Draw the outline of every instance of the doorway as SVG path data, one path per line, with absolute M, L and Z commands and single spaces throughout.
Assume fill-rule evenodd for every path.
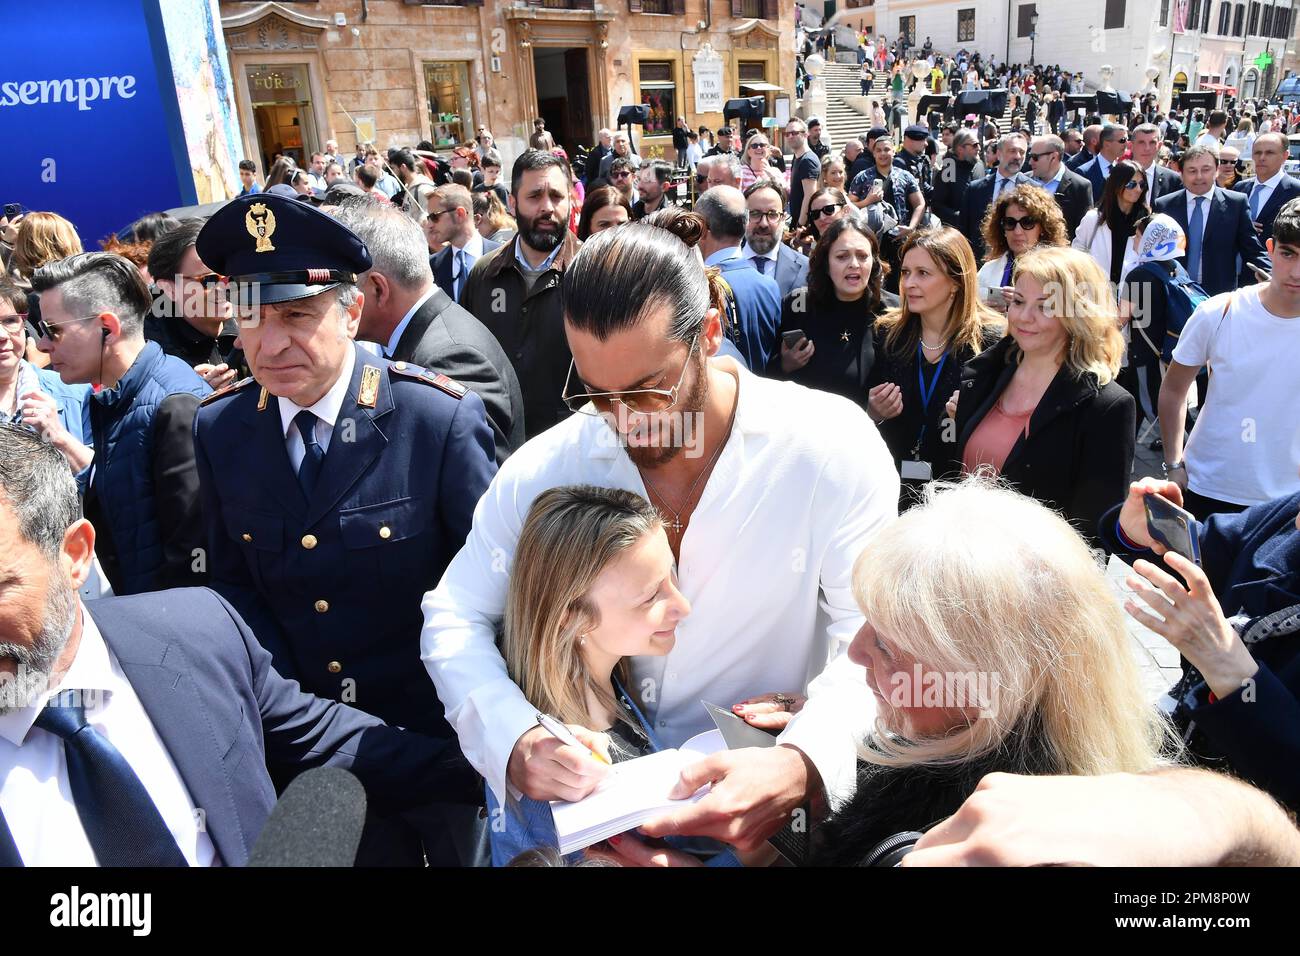
M 306 161 L 311 153 L 319 150 L 307 64 L 247 64 L 245 71 L 259 154 L 263 171 L 270 171 L 277 153 L 293 157 L 301 168 L 309 165 Z
M 538 113 L 545 121 L 547 128 L 558 145 L 563 146 L 571 159 L 575 157 L 579 145 L 589 147 L 595 144 L 590 101 L 590 84 L 588 50 L 584 47 L 560 48 L 533 48 L 533 54 Z

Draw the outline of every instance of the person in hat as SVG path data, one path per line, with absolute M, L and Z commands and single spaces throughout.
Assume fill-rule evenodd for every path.
M 894 165 L 908 171 L 919 183 L 924 198 L 927 204 L 931 202 L 933 193 L 933 168 L 927 153 L 927 144 L 931 138 L 930 130 L 926 125 L 914 124 L 905 129 L 901 148 L 894 158 Z
M 231 288 L 239 314 L 242 343 L 252 376 L 215 393 L 199 409 L 194 435 L 212 586 L 240 611 L 281 672 L 320 697 L 346 702 L 410 732 L 450 739 L 453 733 L 418 658 L 422 595 L 436 584 L 469 531 L 473 509 L 496 470 L 493 438 L 481 399 L 462 384 L 414 365 L 377 358 L 353 343 L 364 305 L 356 277 L 373 266 L 370 251 L 352 231 L 335 219 L 298 201 L 263 195 L 234 200 L 211 217 L 196 240 L 197 255 Z M 438 806 L 409 819 L 419 834 L 393 819 L 383 821 L 384 839 L 368 840 L 363 849 L 369 862 L 419 864 L 421 837 L 430 863 L 471 863 L 475 808 Z

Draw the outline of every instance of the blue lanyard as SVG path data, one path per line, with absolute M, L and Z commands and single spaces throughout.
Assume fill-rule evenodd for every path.
M 924 373 L 926 362 L 921 344 L 918 340 L 917 350 L 918 372 L 918 384 L 921 398 L 922 424 L 913 451 L 914 458 L 919 458 L 919 454 L 928 422 L 925 417 L 937 387 L 948 354 L 946 350 L 936 365 L 933 376 L 927 388 Z
M 622 701 L 629 707 L 639 723 L 653 751 L 658 752 L 665 749 L 658 737 L 654 732 L 650 723 L 645 717 L 630 694 L 626 691 L 616 677 L 612 677 L 612 682 L 617 693 Z

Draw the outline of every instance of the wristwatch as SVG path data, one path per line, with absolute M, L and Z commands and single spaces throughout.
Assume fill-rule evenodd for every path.
M 1185 460 L 1179 460 L 1178 462 L 1170 464 L 1162 461 L 1162 472 L 1164 477 L 1168 478 L 1170 472 L 1178 470 L 1185 470 Z

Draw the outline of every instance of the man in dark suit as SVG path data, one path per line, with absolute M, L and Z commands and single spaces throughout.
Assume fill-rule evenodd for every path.
M 319 696 L 348 702 L 408 731 L 448 739 L 453 733 L 416 654 L 421 624 L 420 602 L 466 539 L 475 505 L 496 470 L 492 434 L 479 396 L 443 374 L 376 358 L 353 343 L 364 302 L 354 283 L 373 263 L 365 244 L 342 223 L 300 202 L 259 196 L 231 202 L 210 219 L 196 242 L 201 259 L 237 287 L 257 281 L 259 305 L 241 328 L 241 340 L 257 383 L 246 380 L 215 394 L 198 412 L 194 433 L 212 586 L 238 609 L 284 674 Z M 258 220 L 262 220 L 275 249 L 259 252 Z
M 62 455 L 29 430 L 0 425 L 0 575 L 8 584 L 0 615 L 5 642 L 0 669 L 7 679 L 0 697 L 0 866 L 244 866 L 277 798 L 266 763 L 299 770 L 322 764 L 346 768 L 363 780 L 370 805 L 388 812 L 400 812 L 430 798 L 471 804 L 481 790 L 453 742 L 406 733 L 350 707 L 311 696 L 277 672 L 253 633 L 226 601 L 207 589 L 181 589 L 81 603 L 77 594 L 92 569 L 96 530 L 81 516 L 76 486 Z
M 1112 166 L 1120 160 L 1129 140 L 1128 129 L 1122 126 L 1110 124 L 1102 128 L 1098 145 L 1098 153 L 1091 161 L 1077 168 L 1077 172 L 1091 181 L 1094 205 L 1099 202 Z
M 1064 142 L 1053 133 L 1034 139 L 1027 157 L 1032 174 L 1031 182 L 1053 194 L 1066 222 L 1069 239 L 1073 239 L 1079 224 L 1092 204 L 1091 185 L 1088 180 L 1068 169 L 1064 163 Z
M 1184 188 L 1157 199 L 1154 210 L 1169 215 L 1177 221 L 1187 237 L 1186 252 L 1180 259 L 1191 276 L 1210 296 L 1233 290 L 1240 284 L 1253 284 L 1258 281 L 1248 267 L 1251 263 L 1266 271 L 1271 270 L 1271 263 L 1253 227 L 1246 196 L 1216 186 L 1218 153 L 1215 147 L 1193 146 L 1184 152 L 1182 165 Z M 1240 278 L 1237 270 L 1238 256 L 1242 264 Z
M 743 356 L 750 370 L 761 375 L 779 345 L 777 333 L 780 317 L 780 295 L 775 278 L 758 274 L 741 253 L 740 246 L 744 237 L 748 211 L 744 195 L 734 187 L 720 186 L 712 188 L 698 200 L 694 210 L 704 219 L 705 227 L 699 246 L 706 267 L 717 266 L 731 291 L 730 307 L 734 303 L 735 315 L 729 317 L 726 332 Z
M 963 194 L 960 221 L 960 228 L 970 244 L 978 262 L 982 260 L 985 248 L 981 228 L 985 213 L 996 197 L 1006 189 L 1032 180 L 1021 171 L 1027 152 L 1027 140 L 1023 133 L 1013 132 L 1002 137 L 997 148 L 997 165 L 984 179 L 971 182 Z
M 962 201 L 969 184 L 984 177 L 984 168 L 979 159 L 979 142 L 976 133 L 969 129 L 960 129 L 954 135 L 950 146 L 934 177 L 933 195 L 931 209 L 946 226 L 960 228 L 960 213 Z
M 440 249 L 428 259 L 435 282 L 453 301 L 459 302 L 461 292 L 475 263 L 484 255 L 499 247 L 499 243 L 481 236 L 474 222 L 471 193 L 464 187 L 453 183 L 435 188 L 427 200 L 427 217 L 423 223 L 429 247 Z
M 783 299 L 790 291 L 807 285 L 808 257 L 794 249 L 783 241 L 785 226 L 783 211 L 786 203 L 785 189 L 771 180 L 762 180 L 751 185 L 745 193 L 748 216 L 745 228 L 745 242 L 741 252 L 746 261 L 763 275 L 774 277 L 780 295 Z
M 1152 123 L 1143 123 L 1133 129 L 1130 135 L 1132 159 L 1142 168 L 1147 179 L 1147 204 L 1152 204 L 1159 198 L 1183 187 L 1182 180 L 1178 173 L 1159 164 L 1158 155 L 1161 144 L 1161 135 L 1159 127 Z
M 1282 133 L 1266 133 L 1256 137 L 1252 151 L 1255 175 L 1236 184 L 1235 190 L 1247 196 L 1251 219 L 1262 242 L 1272 237 L 1274 221 L 1279 211 L 1287 202 L 1300 196 L 1300 181 L 1284 172 L 1283 164 L 1288 154 L 1288 142 Z
M 1082 133 L 1083 148 L 1067 161 L 1067 166 L 1073 171 L 1079 171 L 1081 167 L 1092 161 L 1097 155 L 1102 128 L 1101 124 L 1092 124 L 1085 127 Z
M 342 208 L 336 216 L 372 250 L 372 268 L 358 278 L 365 297 L 357 339 L 379 343 L 387 359 L 425 368 L 451 378 L 475 392 L 483 402 L 493 431 L 498 465 L 525 441 L 523 396 L 516 373 L 495 335 L 433 282 L 425 258 L 425 237 L 416 226 L 382 205 L 363 203 Z

